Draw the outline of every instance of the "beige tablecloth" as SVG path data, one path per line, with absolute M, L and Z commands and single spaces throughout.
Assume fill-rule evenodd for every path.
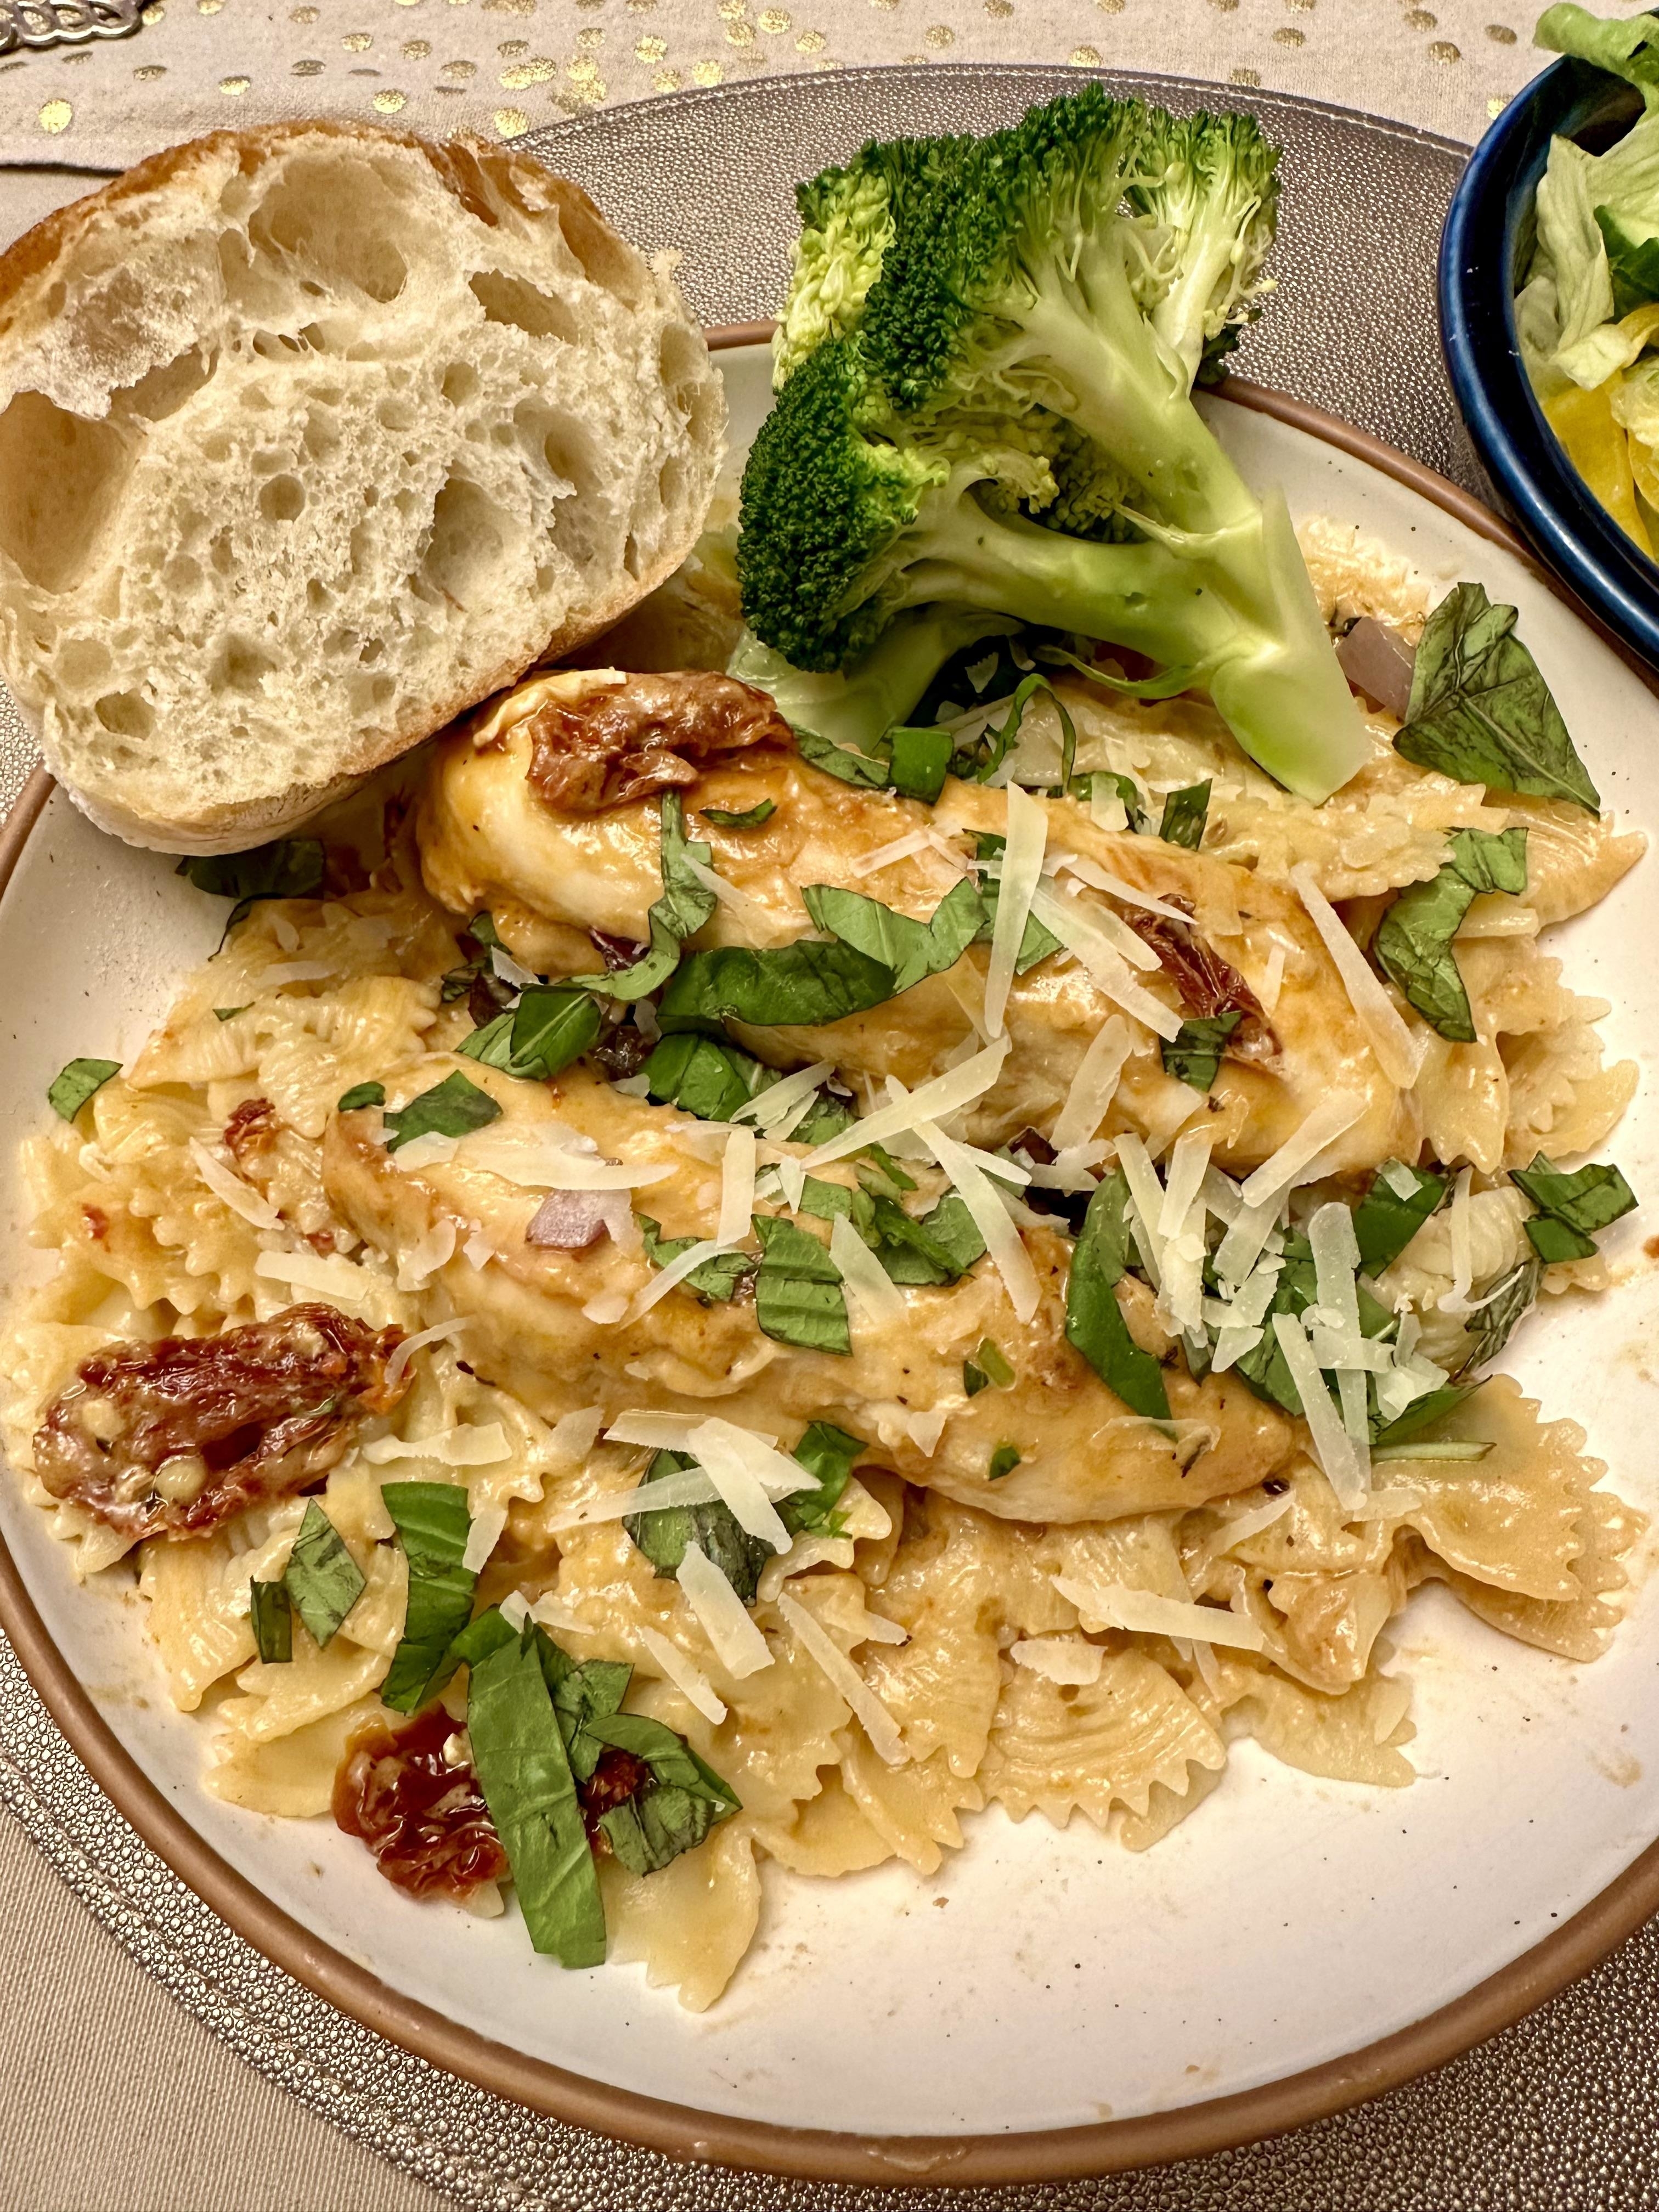
M 438 134 L 464 127 L 507 137 L 581 108 L 775 70 L 923 58 L 1103 62 L 1302 92 L 1471 139 L 1540 63 L 1509 0 L 1435 0 L 1434 9 L 1369 0 L 793 0 L 787 8 L 736 0 L 335 0 L 274 7 L 247 0 L 154 0 L 132 39 L 0 62 L 0 242 L 93 181 L 77 172 L 118 167 L 200 130 L 308 112 L 379 118 Z M 420 2212 L 445 2200 L 384 2165 L 235 2060 L 93 1922 L 3 1812 L 0 1815 L 0 2212 Z M 1146 2204 L 1174 2209 L 1186 2199 L 1179 2174 L 1147 2179 Z M 1226 2201 L 1267 2212 L 1253 2191 Z

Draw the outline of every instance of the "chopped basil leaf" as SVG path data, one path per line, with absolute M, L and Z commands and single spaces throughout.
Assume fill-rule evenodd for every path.
M 1569 800 L 1596 813 L 1600 797 L 1576 752 L 1558 708 L 1530 653 L 1515 635 L 1516 609 L 1491 604 L 1481 585 L 1460 582 L 1430 615 L 1418 649 L 1407 715 L 1394 742 L 1402 757 L 1458 780 L 1503 791 Z
M 987 782 L 996 774 L 1018 738 L 1027 707 L 1038 691 L 1047 692 L 1053 701 L 1060 722 L 1062 737 L 1060 787 L 1062 791 L 1069 786 L 1075 758 L 1076 732 L 1069 713 L 1048 679 L 1037 672 L 1025 675 L 1013 691 L 1006 719 L 997 729 L 987 729 L 973 744 L 954 754 L 950 770 L 960 779 Z
M 455 1636 L 446 1658 L 446 1680 L 459 1665 L 476 1666 L 498 1649 L 519 1640 L 520 1632 L 507 1622 L 497 1607 L 492 1607 L 481 1613 Z
M 1060 939 L 1033 915 L 1028 915 L 1015 965 L 1016 974 L 1023 975 L 1041 959 L 1060 950 Z M 990 943 L 994 935 L 1000 886 L 999 880 L 981 878 L 980 887 L 986 918 L 975 941 Z M 981 862 L 1000 856 L 1006 848 L 1006 839 L 994 833 L 979 833 L 976 856 Z
M 758 1265 L 754 1257 L 735 1252 L 714 1255 L 683 1279 L 681 1285 L 704 1299 L 724 1303 L 731 1300 L 742 1279 Z M 659 1224 L 650 1218 L 636 1214 L 647 1262 L 653 1267 L 666 1267 L 699 1240 L 690 1237 L 664 1239 L 661 1236 Z
M 842 1133 L 857 1118 L 850 1106 L 821 1090 L 805 1115 L 791 1133 L 790 1141 L 813 1147 Z
M 1127 829 L 1132 832 L 1145 833 L 1150 829 L 1150 817 L 1146 810 L 1143 793 L 1132 778 L 1125 773 L 1109 771 L 1095 771 L 1092 779 L 1093 785 L 1106 784 L 1123 803 Z
M 630 1662 L 595 1661 L 577 1664 L 538 1626 L 534 1633 L 536 1646 L 573 1772 L 580 1782 L 590 1778 L 603 1751 L 601 1743 L 592 1732 L 592 1724 L 618 1711 L 630 1683 L 633 1669 Z
M 1158 834 L 1161 840 L 1193 850 L 1200 848 L 1205 830 L 1212 787 L 1210 779 L 1198 784 L 1170 792 L 1166 797 Z
M 501 1116 L 502 1109 L 495 1100 L 457 1071 L 400 1109 L 386 1114 L 386 1150 L 392 1153 L 421 1135 L 431 1133 L 459 1137 L 488 1125 Z
M 1363 1272 L 1376 1277 L 1406 1249 L 1425 1222 L 1438 1209 L 1449 1188 L 1445 1176 L 1391 1161 L 1385 1163 L 1352 1217 Z M 1408 1175 L 1413 1182 L 1409 1194 L 1401 1197 L 1388 1179 Z
M 281 1580 L 264 1581 L 252 1577 L 250 1585 L 250 1620 L 259 1661 L 268 1664 L 290 1663 L 292 1659 L 292 1607 L 286 1587 Z
M 905 1285 L 942 1285 L 958 1280 L 986 1253 L 985 1241 L 959 1193 L 948 1192 L 927 1215 L 911 1218 L 895 1200 L 878 1196 L 872 1201 L 878 1255 L 892 1281 Z
M 216 1018 L 222 1023 L 234 1018 L 240 1013 L 248 1010 L 248 1005 L 252 1002 L 248 1002 L 238 1006 L 217 1007 L 213 1009 Z
M 805 1431 L 791 1455 L 815 1478 L 817 1488 L 792 1494 L 777 1504 L 778 1513 L 791 1534 L 838 1534 L 842 1522 L 835 1512 L 853 1468 L 866 1449 L 863 1440 L 829 1422 L 815 1421 Z
M 47 1103 L 64 1121 L 72 1122 L 82 1106 L 122 1068 L 119 1061 L 90 1058 L 77 1058 L 66 1064 L 47 1089 Z
M 660 801 L 660 869 L 663 891 L 648 912 L 649 949 L 628 969 L 611 973 L 572 977 L 574 987 L 629 1003 L 654 993 L 669 981 L 680 960 L 682 943 L 711 918 L 717 899 L 688 869 L 688 858 L 707 866 L 712 858 L 708 845 L 689 842 L 685 836 L 682 799 L 678 793 L 667 792 Z
M 770 1338 L 803 1349 L 851 1356 L 850 1333 L 842 1275 L 823 1244 L 791 1221 L 780 1217 L 757 1216 L 754 1224 L 763 1253 L 754 1282 L 757 1325 Z
M 1225 1045 L 1242 1018 L 1242 1012 L 1234 1010 L 1217 1016 L 1184 1019 L 1175 1039 L 1161 1041 L 1161 1057 L 1164 1071 L 1200 1092 L 1208 1093 L 1217 1079 Z
M 977 1364 L 991 1382 L 1002 1389 L 1012 1388 L 1016 1379 L 1013 1368 L 994 1340 L 987 1338 L 981 1340 L 975 1355 Z
M 1395 1419 L 1376 1431 L 1372 1441 L 1376 1445 L 1394 1444 L 1417 1434 L 1449 1413 L 1471 1395 L 1475 1385 L 1443 1385 L 1431 1391 L 1408 1406 Z
M 1518 1323 L 1534 1302 L 1542 1277 L 1543 1263 L 1536 1257 L 1522 1261 L 1466 1322 L 1466 1332 L 1472 1346 L 1456 1371 L 1460 1376 L 1487 1364 L 1501 1352 Z
M 658 1013 L 664 1030 L 736 1021 L 757 1026 L 787 1024 L 820 1026 L 887 1002 L 893 995 L 892 969 L 843 943 L 805 939 L 767 951 L 733 945 L 690 954 L 682 960 L 663 994 Z
M 970 1399 L 989 1386 L 990 1378 L 983 1370 L 971 1361 L 964 1360 L 963 1367 L 963 1389 L 966 1395 Z
M 535 1639 L 517 1638 L 473 1664 L 469 1682 L 467 1728 L 480 1788 L 509 1862 L 520 1907 L 533 1947 L 571 1968 L 602 1964 L 605 1951 L 605 1921 L 597 1877 L 568 1756 Z
M 620 1865 L 638 1876 L 660 1870 L 679 1855 L 699 1845 L 715 1825 L 741 1808 L 736 1794 L 675 1732 L 642 1715 L 617 1713 L 593 1723 L 593 1733 L 603 1742 L 644 1760 L 651 1771 L 651 1786 L 603 1814 L 599 1824 Z
M 1170 1407 L 1162 1370 L 1158 1360 L 1134 1343 L 1119 1304 L 1116 1287 L 1127 1269 L 1130 1243 L 1127 1212 L 1129 1198 L 1127 1181 L 1120 1170 L 1113 1170 L 1101 1180 L 1090 1200 L 1082 1231 L 1073 1250 L 1066 1294 L 1066 1338 L 1107 1384 L 1133 1410 L 1155 1420 L 1169 1420 Z
M 768 821 L 776 811 L 776 803 L 770 799 L 763 799 L 749 809 L 740 811 L 705 807 L 700 810 L 705 821 L 716 827 L 729 830 L 759 827 Z
M 1300 1317 L 1317 1300 L 1316 1271 L 1308 1238 L 1292 1234 L 1285 1238 L 1282 1264 L 1261 1340 L 1235 1364 L 1237 1373 L 1255 1395 L 1295 1416 L 1303 1414 L 1303 1404 L 1273 1326 L 1273 1316 L 1282 1312 Z M 1394 1316 L 1361 1283 L 1356 1285 L 1360 1332 L 1366 1338 L 1383 1334 L 1394 1322 Z
M 320 1504 L 313 1498 L 308 1501 L 283 1577 L 288 1597 L 319 1648 L 325 1648 L 354 1607 L 367 1585 L 366 1578 Z
M 325 870 L 325 850 L 319 838 L 301 838 L 272 842 L 251 850 L 228 854 L 192 856 L 180 861 L 176 872 L 186 878 L 198 890 L 234 900 L 242 909 L 259 899 L 309 897 L 321 891 Z
M 874 1196 L 900 1197 L 916 1189 L 916 1182 L 878 1142 L 865 1146 L 855 1164 L 861 1184 Z
M 337 1102 L 337 1110 L 343 1113 L 384 1104 L 386 1094 L 384 1086 L 380 1082 L 370 1080 L 356 1085 L 343 1093 Z
M 623 1525 L 629 1538 L 652 1565 L 658 1579 L 676 1577 L 688 1545 L 695 1541 L 746 1604 L 753 1603 L 761 1572 L 775 1552 L 772 1544 L 747 1534 L 725 1502 L 716 1499 L 692 1505 L 665 1507 L 624 1517 Z M 690 1455 L 667 1450 L 657 1452 L 647 1470 L 647 1480 L 654 1480 L 675 1470 L 688 1468 L 696 1464 Z
M 798 752 L 811 765 L 848 784 L 868 788 L 886 788 L 890 783 L 890 763 L 882 749 L 884 741 L 878 741 L 877 751 L 868 754 L 839 745 L 805 729 L 797 728 L 795 732 Z
M 1636 1199 L 1622 1173 L 1611 1164 L 1591 1164 L 1571 1173 L 1559 1169 L 1540 1152 L 1528 1169 L 1510 1170 L 1510 1179 L 1540 1210 L 1522 1224 L 1535 1253 L 1545 1264 L 1563 1263 L 1595 1255 L 1595 1234 L 1635 1207 Z
M 932 805 L 939 799 L 951 761 L 952 744 L 950 733 L 941 729 L 899 726 L 889 731 L 887 741 L 890 749 L 890 786 L 897 793 Z
M 1453 1042 L 1471 1042 L 1476 1040 L 1472 1012 L 1452 942 L 1475 897 L 1484 892 L 1520 893 L 1526 885 L 1526 829 L 1517 827 L 1498 835 L 1469 830 L 1458 831 L 1450 839 L 1450 856 L 1432 880 L 1407 886 L 1391 905 L 1377 929 L 1374 947 L 1378 963 L 1410 1003 L 1438 1033 Z
M 1004 1443 L 994 1450 L 989 1462 L 988 1473 L 989 1480 L 995 1481 L 1002 1479 L 1013 1471 L 1022 1462 L 1023 1455 L 1018 1447 L 1011 1443 Z
M 827 885 L 806 886 L 801 896 L 815 926 L 892 971 L 891 995 L 897 996 L 920 981 L 953 965 L 980 931 L 984 919 L 983 903 L 975 883 L 964 878 L 941 900 L 927 923 L 921 923 L 860 893 Z
M 547 1081 L 574 1062 L 597 1041 L 603 1023 L 594 997 L 583 991 L 538 985 L 525 988 L 515 1006 L 478 1028 L 457 1048 L 459 1053 L 522 1079 Z
M 672 1104 L 695 1117 L 708 1121 L 730 1121 L 739 1109 L 778 1080 L 777 1073 L 735 1046 L 692 1032 L 680 1032 L 661 1038 L 643 1066 L 651 1098 L 658 1103 Z
M 386 1485 L 380 1493 L 392 1520 L 408 1565 L 408 1599 L 403 1633 L 380 1692 L 383 1704 L 399 1711 L 414 1712 L 441 1688 L 453 1669 L 447 1658 L 455 1639 L 468 1625 L 477 1577 L 462 1565 L 471 1525 L 466 1490 L 457 1486 L 428 1481 L 402 1481 Z
M 871 1242 L 875 1214 L 875 1201 L 862 1188 L 847 1186 L 806 1175 L 803 1182 L 798 1212 L 831 1221 L 839 1215 L 848 1218 L 862 1237 Z

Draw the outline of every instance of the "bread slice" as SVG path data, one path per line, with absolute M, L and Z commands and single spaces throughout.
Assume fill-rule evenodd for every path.
M 0 670 L 40 738 L 49 767 L 94 820 L 131 842 L 191 854 L 240 848 L 280 834 L 538 660 L 564 654 L 611 625 L 679 564 L 698 535 L 723 450 L 724 395 L 665 256 L 650 263 L 608 226 L 582 191 L 521 154 L 463 137 L 441 147 L 369 127 L 299 124 L 211 136 L 161 154 L 29 232 L 0 262 Z

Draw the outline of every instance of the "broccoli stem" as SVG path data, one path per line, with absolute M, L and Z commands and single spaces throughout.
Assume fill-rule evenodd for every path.
M 917 609 L 900 614 L 867 653 L 844 672 L 815 673 L 800 671 L 747 630 L 727 663 L 727 673 L 770 694 L 786 721 L 839 744 L 865 752 L 914 710 L 940 668 L 957 652 L 983 639 L 1007 634 L 1019 626 L 1012 615 L 1001 610 L 939 606 Z

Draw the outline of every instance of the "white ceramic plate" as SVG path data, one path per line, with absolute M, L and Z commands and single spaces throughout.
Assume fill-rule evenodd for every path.
M 40 1516 L 1 1483 L 0 1528 L 46 1635 L 33 1638 L 15 1595 L 6 1621 L 61 1719 L 83 1692 L 110 1732 L 69 1730 L 125 1812 L 252 1939 L 375 2025 L 479 2080 L 648 2140 L 815 2172 L 873 2171 L 831 2152 L 798 2158 L 752 2125 L 878 2136 L 975 2138 L 1086 2127 L 1103 2147 L 1139 2116 L 1170 2117 L 1133 2137 L 1167 2153 L 1245 2136 L 1401 2075 L 1344 2063 L 1440 2012 L 1529 1954 L 1558 1963 L 1506 1978 L 1497 2009 L 1464 2007 L 1456 2039 L 1418 2048 L 1424 2065 L 1523 2009 L 1632 1925 L 1642 1899 L 1608 1918 L 1604 1897 L 1659 1832 L 1659 1589 L 1639 1594 L 1608 1657 L 1581 1669 L 1489 1632 L 1434 1588 L 1416 1596 L 1393 1635 L 1416 1687 L 1418 1785 L 1401 1793 L 1313 1780 L 1240 1744 L 1219 1790 L 1152 1853 L 1128 1855 L 1078 1819 L 1066 1832 L 990 1811 L 932 1881 L 897 1867 L 817 1885 L 768 1867 L 761 1938 L 713 2013 L 693 2020 L 632 1967 L 568 1975 L 532 1954 L 515 1914 L 495 1923 L 405 1900 L 329 1822 L 288 1823 L 221 1807 L 198 1786 L 205 1729 L 170 1709 L 133 1585 L 118 1575 L 78 1590 Z M 0 1068 L 0 1231 L 12 1279 L 27 1269 L 16 1142 L 43 1120 L 46 1082 L 74 1054 L 131 1055 L 182 976 L 212 949 L 221 919 L 158 858 L 105 839 L 55 793 L 25 841 L 0 902 L 8 1050 Z M 1413 560 L 1437 588 L 1468 576 L 1511 603 L 1607 804 L 1635 823 L 1659 824 L 1659 708 L 1644 684 L 1517 555 L 1385 470 L 1269 414 L 1208 401 L 1214 423 L 1252 483 L 1284 484 L 1292 509 L 1349 520 Z M 1522 1334 L 1511 1368 L 1551 1412 L 1583 1421 L 1620 1492 L 1651 1514 L 1659 1505 L 1649 1442 L 1658 1409 L 1648 1348 L 1659 1342 L 1659 1275 L 1641 1255 L 1650 1223 L 1634 1216 L 1608 1239 L 1626 1279 L 1603 1301 L 1564 1300 Z M 1560 937 L 1571 984 L 1610 999 L 1609 1052 L 1636 1054 L 1659 1032 L 1659 860 L 1651 860 Z M 1659 1193 L 1659 1113 L 1650 1084 L 1611 1146 L 1639 1193 Z M 763 349 L 723 355 L 738 441 L 751 434 L 768 397 Z M 1050 2168 L 1034 2144 L 943 2169 L 961 2180 Z M 1271 2106 L 1247 2094 L 1325 2068 L 1314 2105 Z M 1594 1942 L 1571 1958 L 1548 1940 L 1600 1897 Z M 1242 2095 L 1237 2124 L 1182 2132 L 1176 2118 Z M 1073 2168 L 1124 2162 L 1106 2148 L 1066 2159 Z

